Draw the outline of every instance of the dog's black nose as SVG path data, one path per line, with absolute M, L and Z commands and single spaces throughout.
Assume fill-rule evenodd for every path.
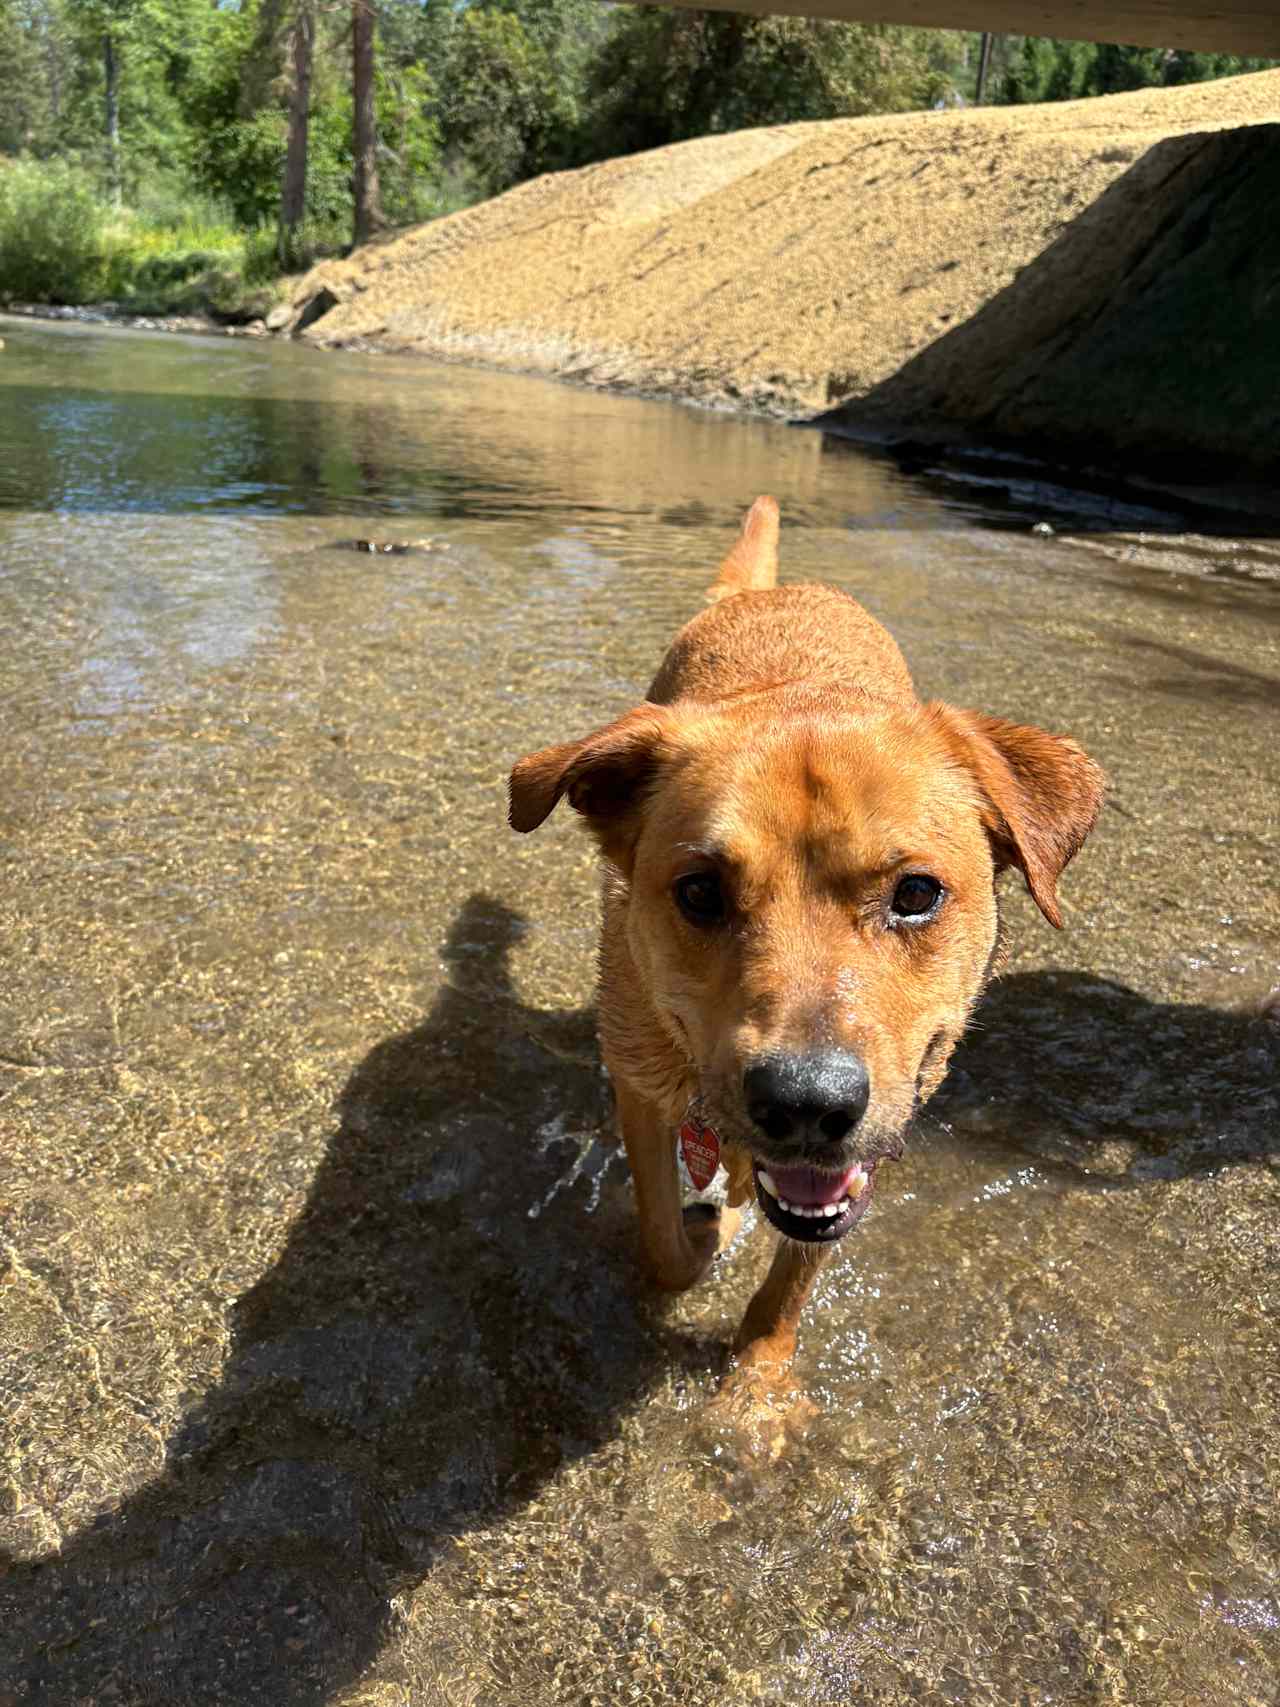
M 843 1139 L 857 1124 L 866 1110 L 870 1093 L 869 1075 L 860 1058 L 849 1051 L 830 1050 L 806 1055 L 774 1055 L 756 1062 L 744 1074 L 744 1089 L 747 1112 L 758 1127 L 770 1138 L 835 1142 Z

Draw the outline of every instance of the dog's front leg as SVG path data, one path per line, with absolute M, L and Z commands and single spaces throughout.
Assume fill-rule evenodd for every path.
M 711 1416 L 731 1429 L 751 1457 L 773 1461 L 807 1428 L 816 1408 L 800 1389 L 791 1373 L 800 1313 L 817 1277 L 830 1257 L 830 1249 L 783 1240 L 779 1245 L 766 1280 L 752 1300 L 735 1343 L 736 1360 L 711 1407 Z
M 794 1357 L 800 1315 L 815 1282 L 831 1255 L 831 1248 L 784 1239 L 780 1241 L 766 1279 L 751 1301 L 736 1341 L 737 1369 L 743 1376 L 773 1380 L 784 1375 Z
M 633 1177 L 643 1249 L 654 1280 L 664 1290 L 676 1292 L 692 1286 L 708 1269 L 721 1243 L 721 1217 L 712 1205 L 694 1204 L 683 1210 L 675 1154 L 675 1139 L 656 1108 L 615 1078 L 614 1082 L 620 1128 Z

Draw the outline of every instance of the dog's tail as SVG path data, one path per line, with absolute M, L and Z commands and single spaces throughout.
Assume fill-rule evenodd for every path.
M 708 602 L 714 602 L 742 591 L 769 589 L 777 584 L 777 548 L 779 529 L 779 512 L 777 502 L 771 496 L 759 496 L 746 513 L 738 539 L 721 565 L 716 580 L 707 593 Z

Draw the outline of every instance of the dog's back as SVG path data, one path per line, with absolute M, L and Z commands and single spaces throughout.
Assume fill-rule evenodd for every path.
M 825 585 L 777 586 L 778 504 L 770 497 L 760 497 L 750 508 L 737 541 L 726 557 L 708 594 L 709 608 L 691 620 L 676 637 L 648 691 L 648 701 L 665 704 L 682 699 L 718 699 L 802 679 L 811 685 L 827 683 L 886 699 L 914 699 L 914 690 L 905 660 L 890 634 L 851 597 Z

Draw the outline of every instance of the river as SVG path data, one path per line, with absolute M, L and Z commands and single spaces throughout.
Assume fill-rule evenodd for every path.
M 0 328 L 0 674 L 5 736 L 0 903 L 0 1702 L 345 1704 L 875 1702 L 1271 1707 L 1280 1692 L 1280 1030 L 1267 999 L 1280 980 L 1280 549 L 1260 523 L 1193 533 L 1165 501 L 1083 499 L 1023 476 L 914 474 L 818 433 L 426 362 L 8 320 Z M 505 828 L 505 776 L 515 756 L 598 725 L 634 702 L 757 493 L 780 499 L 783 575 L 845 586 L 893 629 L 924 692 L 1075 734 L 1108 769 L 1113 789 L 1097 833 L 1066 877 L 1062 934 L 1007 885 L 1011 959 L 910 1146 L 818 1289 L 798 1363 L 819 1412 L 780 1464 L 754 1462 L 707 1415 L 727 1342 L 769 1254 L 764 1230 L 741 1237 L 700 1290 L 661 1302 L 639 1281 L 631 1207 L 593 1042 L 594 861 L 567 812 L 527 839 Z

